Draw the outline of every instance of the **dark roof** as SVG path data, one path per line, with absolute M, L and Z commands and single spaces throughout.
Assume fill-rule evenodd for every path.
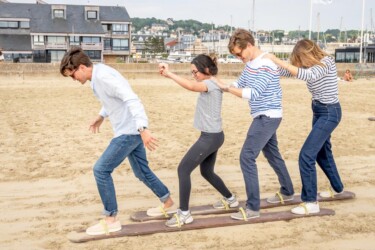
M 59 33 L 82 34 L 106 34 L 101 25 L 101 22 L 111 22 L 115 21 L 120 22 L 130 22 L 131 20 L 125 7 L 109 6 L 99 6 L 99 20 L 91 21 L 93 20 L 85 20 L 85 5 L 66 5 L 66 19 L 58 18 L 52 18 L 52 9 L 50 4 L 30 4 L 8 3 L 0 3 L 0 18 L 30 18 L 30 33 Z
M 130 16 L 129 15 L 125 7 L 116 6 L 100 6 L 100 14 L 99 19 L 102 21 L 114 21 L 127 22 L 131 22 Z
M 0 37 L 0 48 L 1 48 L 5 51 L 29 51 L 33 50 L 31 48 L 30 35 L 13 35 L 1 34 Z

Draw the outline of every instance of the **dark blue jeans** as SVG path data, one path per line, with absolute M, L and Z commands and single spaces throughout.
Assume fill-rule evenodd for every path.
M 299 165 L 302 183 L 302 188 L 301 199 L 305 202 L 313 202 L 317 200 L 317 176 L 315 163 L 317 162 L 329 180 L 332 187 L 336 192 L 340 192 L 344 189 L 333 157 L 330 140 L 331 134 L 338 125 L 342 116 L 340 103 L 330 104 L 324 104 L 314 100 L 312 103 L 313 118 L 312 125 L 312 129 L 305 142 L 301 150 L 299 157 Z
M 246 207 L 254 211 L 259 211 L 260 207 L 260 198 L 258 174 L 256 160 L 261 150 L 265 157 L 277 175 L 280 185 L 280 192 L 285 195 L 294 195 L 294 190 L 293 185 L 285 163 L 279 151 L 278 146 L 276 131 L 280 124 L 282 119 L 280 118 L 270 118 L 263 115 L 255 117 L 248 131 L 247 136 L 240 154 L 240 163 L 245 183 L 247 198 Z
M 122 135 L 112 139 L 109 145 L 97 162 L 94 167 L 94 174 L 101 199 L 104 206 L 103 214 L 107 216 L 115 216 L 118 211 L 116 196 L 113 180 L 111 175 L 114 169 L 122 163 L 127 156 L 133 171 L 136 177 L 143 182 L 146 186 L 152 190 L 162 203 L 167 200 L 170 194 L 167 188 L 152 171 L 149 167 L 143 142 L 140 135 Z

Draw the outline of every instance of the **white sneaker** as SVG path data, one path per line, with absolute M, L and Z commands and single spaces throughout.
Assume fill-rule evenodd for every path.
M 339 193 L 334 190 L 332 190 L 334 189 L 330 187 L 328 191 L 324 191 L 319 194 L 321 197 L 326 198 L 333 198 L 337 195 L 342 194 L 344 191 L 339 192 Z
M 227 210 L 231 208 L 238 207 L 239 205 L 239 203 L 236 196 L 234 195 L 233 194 L 233 199 L 231 201 L 224 197 L 220 200 L 213 204 L 213 207 L 217 209 L 225 209 Z
M 105 235 L 103 234 L 109 235 L 109 233 L 114 232 L 120 231 L 122 228 L 120 221 L 118 221 L 118 220 L 110 224 L 109 224 L 103 219 L 98 223 L 86 229 L 86 234 L 91 235 Z
M 193 222 L 193 218 L 191 215 L 190 210 L 187 215 L 184 215 L 180 209 L 178 209 L 176 214 L 174 214 L 172 218 L 167 221 L 166 221 L 165 225 L 169 227 L 180 227 L 185 224 L 189 224 Z
M 273 204 L 277 204 L 279 203 L 284 204 L 285 201 L 292 201 L 294 199 L 294 195 L 287 195 L 281 194 L 278 190 L 275 195 L 269 198 L 267 198 L 267 202 Z
M 148 209 L 146 212 L 147 215 L 151 217 L 163 216 L 163 215 L 167 218 L 171 217 L 169 215 L 177 212 L 177 209 L 175 205 L 172 206 L 168 208 L 164 208 L 164 204 L 161 204 L 160 206 Z
M 302 203 L 298 206 L 292 209 L 291 212 L 295 214 L 304 215 L 316 213 L 319 213 L 320 211 L 319 205 L 318 202 L 304 202 L 306 203 Z

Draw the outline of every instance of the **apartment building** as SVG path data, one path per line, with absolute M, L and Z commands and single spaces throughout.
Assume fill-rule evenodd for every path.
M 80 46 L 90 57 L 94 61 L 116 62 L 121 61 L 128 61 L 131 54 L 131 21 L 128 13 L 125 7 L 113 6 L 74 5 L 56 4 L 46 4 L 42 0 L 35 4 L 0 2 L 0 48 L 3 52 L 6 61 L 21 62 L 59 62 L 67 50 L 72 46 Z

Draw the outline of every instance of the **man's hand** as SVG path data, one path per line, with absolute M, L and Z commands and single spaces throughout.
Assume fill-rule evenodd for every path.
M 228 92 L 230 87 L 232 86 L 227 84 L 226 84 L 219 79 L 215 77 L 211 77 L 211 78 L 218 86 L 222 91 L 227 92 Z
M 104 120 L 104 118 L 103 117 L 99 115 L 90 125 L 89 130 L 93 133 L 99 133 L 99 128 Z
M 152 136 L 151 132 L 147 129 L 144 129 L 140 134 L 143 142 L 146 148 L 151 151 L 155 150 L 158 145 L 157 146 L 157 142 L 158 140 Z

